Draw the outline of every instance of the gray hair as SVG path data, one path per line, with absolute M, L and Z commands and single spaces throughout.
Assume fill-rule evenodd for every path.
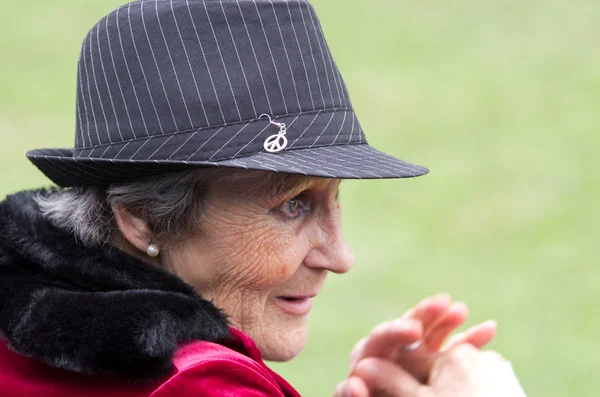
M 153 231 L 155 242 L 165 245 L 174 245 L 188 234 L 200 232 L 200 220 L 205 210 L 205 199 L 214 183 L 226 180 L 234 181 L 237 187 L 247 194 L 252 194 L 269 187 L 279 192 L 299 183 L 302 177 L 261 171 L 238 170 L 223 168 L 202 168 L 159 175 L 127 183 L 105 186 L 78 186 L 39 195 L 36 200 L 42 211 L 54 224 L 71 232 L 86 245 L 90 246 L 107 244 L 114 244 L 120 236 L 114 215 L 115 207 L 120 204 L 131 213 L 144 220 Z
M 105 187 L 99 186 L 77 186 L 37 196 L 37 201 L 43 213 L 56 225 L 70 231 L 85 244 L 90 246 L 114 243 L 119 235 L 114 216 L 115 205 L 121 204 L 130 212 L 144 220 L 154 232 L 156 241 L 164 244 L 176 241 L 186 234 L 195 231 L 199 228 L 199 220 L 202 214 L 204 199 L 212 183 L 217 179 L 216 170 L 191 170 L 155 176 L 132 182 Z

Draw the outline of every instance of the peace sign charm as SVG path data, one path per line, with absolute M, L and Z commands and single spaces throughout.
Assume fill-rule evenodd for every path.
M 269 136 L 264 143 L 264 147 L 266 151 L 271 153 L 275 153 L 279 152 L 283 150 L 287 147 L 288 141 L 285 135 L 285 130 L 283 130 L 283 133 L 279 133 L 274 135 Z
M 279 152 L 283 150 L 287 147 L 288 143 L 286 136 L 286 127 L 285 123 L 280 123 L 274 122 L 268 114 L 263 114 L 258 117 L 261 118 L 264 116 L 268 117 L 270 123 L 276 126 L 280 129 L 278 133 L 270 136 L 266 139 L 263 146 L 266 151 L 270 153 L 275 153 Z

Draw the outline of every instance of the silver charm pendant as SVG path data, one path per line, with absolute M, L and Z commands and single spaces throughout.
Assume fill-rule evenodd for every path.
M 287 147 L 288 143 L 286 136 L 286 127 L 285 123 L 280 123 L 274 122 L 268 114 L 262 114 L 258 117 L 261 118 L 264 116 L 268 117 L 270 123 L 276 126 L 280 129 L 278 133 L 270 136 L 266 139 L 263 146 L 266 151 L 270 153 L 275 153 L 279 152 L 283 150 Z

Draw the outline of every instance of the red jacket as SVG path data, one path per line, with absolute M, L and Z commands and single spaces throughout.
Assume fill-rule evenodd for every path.
M 104 377 L 84 375 L 55 368 L 18 354 L 8 348 L 6 341 L 0 341 L 0 396 L 7 397 L 42 396 L 47 397 L 93 397 L 97 396 L 124 397 L 214 397 L 226 397 L 230 396 L 243 397 L 289 397 L 300 396 L 289 383 L 265 365 L 256 346 L 248 336 L 232 327 L 230 330 L 234 339 L 225 346 L 211 342 L 199 341 L 181 345 L 173 360 L 174 368 L 169 375 L 158 381 L 137 385 L 113 380 Z

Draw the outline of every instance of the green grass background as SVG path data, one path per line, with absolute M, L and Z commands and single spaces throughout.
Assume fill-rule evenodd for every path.
M 328 396 L 347 372 L 347 355 L 355 342 L 379 322 L 399 315 L 425 295 L 443 290 L 470 304 L 472 322 L 493 318 L 499 320 L 499 333 L 493 347 L 512 360 L 530 397 L 597 396 L 600 346 L 600 279 L 598 253 L 600 180 L 597 163 L 600 127 L 600 2 L 593 0 L 456 0 L 452 2 L 368 0 L 314 0 L 329 42 L 349 88 L 355 107 L 371 145 L 432 169 L 429 176 L 412 180 L 345 182 L 342 191 L 346 235 L 355 250 L 358 265 L 347 276 L 331 276 L 311 315 L 310 341 L 305 351 L 292 362 L 274 366 L 306 396 Z M 23 157 L 26 150 L 39 147 L 72 147 L 76 62 L 82 38 L 95 21 L 122 2 L 113 0 L 55 1 L 30 0 L 4 2 L 0 16 L 0 195 L 50 183 Z

